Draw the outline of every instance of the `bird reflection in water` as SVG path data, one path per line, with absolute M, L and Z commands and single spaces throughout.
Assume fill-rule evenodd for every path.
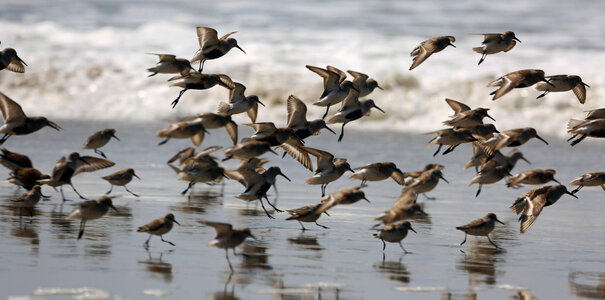
M 187 201 L 188 202 L 183 202 L 173 208 L 188 214 L 204 214 L 206 211 L 206 207 L 211 206 L 218 206 L 222 205 L 223 193 L 218 193 L 207 190 L 196 190 L 190 194 Z
M 175 250 L 161 251 L 158 258 L 153 258 L 150 252 L 146 248 L 147 252 L 148 258 L 147 260 L 139 260 L 138 263 L 145 266 L 147 271 L 151 274 L 153 278 L 159 277 L 167 283 L 171 283 L 173 278 L 172 269 L 172 264 L 169 263 L 162 260 L 164 252 L 171 253 Z
M 401 261 L 404 255 L 401 255 L 398 261 L 385 261 L 385 255 L 383 252 L 383 257 L 382 261 L 373 264 L 374 269 L 385 278 L 391 280 L 397 281 L 402 283 L 406 283 L 406 284 L 410 282 L 410 274 L 405 265 Z
M 598 299 L 605 299 L 605 272 L 570 272 L 568 278 L 570 293 L 579 297 L 585 298 Z
M 503 258 L 505 251 L 490 246 L 479 239 L 475 239 L 470 249 L 463 251 L 461 249 L 462 257 L 457 263 L 457 269 L 462 270 L 467 272 L 469 276 L 469 285 L 472 286 L 484 284 L 493 285 L 496 283 L 496 278 L 499 272 L 496 269 L 495 264 L 503 262 Z
M 16 225 L 11 232 L 14 237 L 21 238 L 23 242 L 25 242 L 31 245 L 31 255 L 37 257 L 39 254 L 39 245 L 40 243 L 37 224 L 32 225 L 30 224 L 19 224 L 15 223 Z
M 473 290 L 469 290 L 468 293 L 464 294 L 458 294 L 450 292 L 446 292 L 442 294 L 441 295 L 440 299 L 443 300 L 452 300 L 457 299 L 472 300 L 476 300 L 477 298 L 477 294 Z
M 317 236 L 310 235 L 306 235 L 302 232 L 301 234 L 295 237 L 288 238 L 288 242 L 298 248 L 302 250 L 308 250 L 319 251 L 324 249 L 319 243 L 317 237 Z
M 243 247 L 243 251 L 242 255 L 243 257 L 242 268 L 249 269 L 256 269 L 271 270 L 272 268 L 268 262 L 269 255 L 266 253 L 268 248 L 259 243 L 245 243 Z

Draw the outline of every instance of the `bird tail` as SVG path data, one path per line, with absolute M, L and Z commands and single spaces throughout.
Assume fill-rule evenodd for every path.
M 567 126 L 568 132 L 572 132 L 573 131 L 580 125 L 584 122 L 583 120 L 571 119 L 568 122 Z
M 472 49 L 472 50 L 478 53 L 483 53 L 484 49 L 483 47 L 475 47 L 473 48 Z
M 229 104 L 225 102 L 220 102 L 218 106 L 218 108 L 217 112 L 220 113 L 224 114 L 228 114 L 229 108 Z

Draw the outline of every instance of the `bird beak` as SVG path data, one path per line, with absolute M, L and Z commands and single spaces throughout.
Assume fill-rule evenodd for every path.
M 365 195 L 361 198 L 363 199 L 369 203 L 371 203 L 370 200 L 368 200 L 365 196 Z
M 266 107 L 260 100 L 256 99 L 255 101 L 264 107 Z
M 492 121 L 496 121 L 494 118 L 487 114 L 486 113 L 486 117 L 489 117 L 487 118 L 494 120 Z
M 495 219 L 495 221 L 503 225 L 506 225 L 504 223 L 497 219 Z
M 545 82 L 552 87 L 555 87 L 551 82 L 545 79 L 541 80 Z
M 514 37 L 513 38 L 513 39 L 519 42 L 520 44 L 521 42 L 518 38 Z
M 531 162 L 529 160 L 522 156 L 521 159 L 525 161 L 529 164 L 531 164 Z
M 116 136 L 112 134 L 111 137 L 115 138 L 116 140 L 120 141 L 120 139 Z
M 417 233 L 410 225 L 409 229 L 412 231 L 417 234 Z
M 140 181 L 141 178 L 137 175 L 134 173 L 133 172 L 133 176 L 139 179 Z
M 178 225 L 181 226 L 181 225 L 177 220 L 173 218 L 172 221 Z
M 279 156 L 279 154 L 272 149 L 270 147 L 268 151 L 274 154 Z
M 115 212 L 119 213 L 120 212 L 116 209 L 118 208 L 115 208 L 115 205 L 114 207 L 112 203 L 110 206 Z
M 552 178 L 553 181 L 559 184 L 561 184 L 559 181 L 554 178 Z
M 448 182 L 442 175 L 438 175 L 439 177 L 440 178 L 444 181 L 449 184 L 449 180 Z
M 235 47 L 242 51 L 245 55 L 246 53 L 242 48 L 237 45 Z
M 332 133 L 336 135 L 336 132 L 334 131 L 326 125 L 323 127 Z
M 377 109 L 383 113 L 385 113 L 383 110 L 376 105 L 373 105 L 373 107 Z
M 48 120 L 47 125 L 53 128 L 58 131 L 62 130 L 62 128 L 55 123 L 50 121 L 49 122 Z
M 377 88 L 381 90 L 385 90 L 383 88 L 378 85 L 376 85 Z
M 279 175 L 283 176 L 284 178 L 291 182 L 291 181 L 287 176 L 280 172 Z
M 577 199 L 579 198 L 572 192 L 566 191 L 565 193 L 572 196 L 573 197 Z
M 536 137 L 537 138 L 542 141 L 546 144 L 549 145 L 549 143 L 545 140 L 539 136 L 537 134 Z
M 350 166 L 347 168 L 347 170 L 353 172 L 351 173 L 355 173 L 355 172 Z
M 590 86 L 583 82 L 581 82 L 583 85 L 590 88 Z
M 456 48 L 456 46 L 450 42 L 449 45 L 455 48 Z
M 26 66 L 28 66 L 21 58 L 17 56 L 16 58 L 22 63 Z
M 255 237 L 255 236 L 250 233 L 249 236 L 253 239 L 257 241 L 259 240 Z

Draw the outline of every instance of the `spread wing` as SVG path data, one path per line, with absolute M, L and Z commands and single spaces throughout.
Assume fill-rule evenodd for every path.
M 238 127 L 236 123 L 232 121 L 230 122 L 228 122 L 225 126 L 225 128 L 232 141 L 234 145 L 237 144 L 238 136 Z
M 500 40 L 501 38 L 501 34 L 499 33 L 489 33 L 487 34 L 483 34 L 484 38 L 482 44 L 486 44 L 492 42 L 496 42 Z
M 162 54 L 150 53 L 146 53 L 150 55 L 155 55 L 159 57 L 159 62 L 172 62 L 176 61 L 176 57 L 175 55 L 167 54 Z
M 200 26 L 196 27 L 199 45 L 202 52 L 206 52 L 209 48 L 211 48 L 215 46 L 219 43 L 218 34 L 216 30 L 212 28 L 206 27 L 198 27 Z
M 523 213 L 519 219 L 521 223 L 520 228 L 520 233 L 526 233 L 533 224 L 541 212 L 546 202 L 546 195 L 542 194 L 534 198 L 530 201 L 527 201 Z
M 235 32 L 231 32 L 222 36 L 220 39 L 220 41 L 224 41 L 231 35 L 237 33 L 237 31 L 233 31 Z
M 324 86 L 324 94 L 322 94 L 321 98 L 325 97 L 326 91 L 332 90 L 335 87 L 339 85 L 339 81 L 340 79 L 339 75 L 331 71 L 323 69 L 318 67 L 307 65 L 306 64 L 306 68 L 317 74 L 323 78 Z
M 334 167 L 334 157 L 331 153 L 317 149 L 309 147 L 301 147 L 301 149 L 310 154 L 317 157 L 317 167 L 315 173 L 317 174 L 323 171 L 324 170 L 330 169 Z
M 234 103 L 240 101 L 246 97 L 244 95 L 246 88 L 243 84 L 236 82 L 231 82 L 233 81 L 229 82 L 226 82 L 226 84 L 230 90 L 229 99 L 229 103 Z
M 306 168 L 313 171 L 313 166 L 310 158 L 308 153 L 303 149 L 303 144 L 297 139 L 291 137 L 284 143 L 277 147 L 282 149 L 304 166 Z
M 586 99 L 586 89 L 583 83 L 581 82 L 580 81 L 572 90 L 573 92 L 576 96 L 581 104 L 584 104 Z
M 354 77 L 353 82 L 354 86 L 359 86 L 365 83 L 369 77 L 369 76 L 363 73 L 358 72 L 351 70 L 346 71 Z
M 401 185 L 405 185 L 405 176 L 403 172 L 401 170 L 397 169 L 393 171 L 391 175 L 391 178 L 399 184 Z
M 20 105 L 14 101 L 4 94 L 0 92 L 0 109 L 4 118 L 5 123 L 15 122 L 16 123 L 25 122 L 26 116 L 22 109 Z
M 181 163 L 185 160 L 194 156 L 195 152 L 195 148 L 193 147 L 189 147 L 180 151 L 171 158 L 169 159 L 167 163 L 171 163 L 177 160 L 178 159 L 180 159 Z
M 509 182 L 507 184 L 508 187 L 513 187 L 521 183 L 528 177 L 528 173 L 526 172 L 522 172 L 524 173 L 520 173 L 511 177 Z
M 418 51 L 411 52 L 415 54 L 416 54 L 413 60 L 413 62 L 409 69 L 410 70 L 414 69 L 415 68 L 423 62 L 433 53 L 436 48 L 434 44 L 427 41 L 424 41 L 417 49 Z
M 524 75 L 517 72 L 513 72 L 504 76 L 497 80 L 489 84 L 488 86 L 493 86 L 497 85 L 496 81 L 500 82 L 499 84 L 500 88 L 496 91 L 492 100 L 496 100 L 516 87 L 522 82 L 525 77 Z
M 447 103 L 453 110 L 455 114 L 458 114 L 465 111 L 471 110 L 471 108 L 467 105 L 458 101 L 452 99 L 446 98 L 445 100 Z
M 326 69 L 337 74 L 339 77 L 338 82 L 341 83 L 345 80 L 347 76 L 346 73 L 339 69 L 333 66 L 329 65 L 328 65 Z
M 13 56 L 9 64 L 6 68 L 7 70 L 12 71 L 18 73 L 24 73 L 25 69 L 23 63 L 23 61 L 16 55 L 14 56 Z
M 253 136 L 263 136 L 272 135 L 277 129 L 274 124 L 275 123 L 269 122 L 262 122 L 258 123 L 244 124 L 244 125 L 251 127 L 255 130 L 255 132 Z
M 90 172 L 111 167 L 115 165 L 115 163 L 111 161 L 105 159 L 89 156 L 83 156 L 80 158 L 87 162 L 86 163 L 80 160 L 78 160 L 73 176 L 83 172 Z
M 201 220 L 198 222 L 204 225 L 215 227 L 214 228 L 217 234 L 216 238 L 218 238 L 229 235 L 232 231 L 232 225 L 227 223 L 213 222 Z
M 293 95 L 290 95 L 287 101 L 287 113 L 288 117 L 287 128 L 300 128 L 305 126 L 307 122 L 306 118 L 307 108 L 305 104 L 298 98 Z
M 340 111 L 346 111 L 350 109 L 355 109 L 360 106 L 359 97 L 359 92 L 351 88 L 346 98 L 343 100 L 342 105 Z

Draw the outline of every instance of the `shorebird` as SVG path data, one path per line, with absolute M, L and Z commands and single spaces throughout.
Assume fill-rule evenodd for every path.
M 266 153 L 266 152 L 270 152 L 276 155 L 279 155 L 271 149 L 272 145 L 268 142 L 263 141 L 259 141 L 250 139 L 250 140 L 243 141 L 225 150 L 223 153 L 226 157 L 222 160 L 225 161 L 232 158 L 243 159 L 249 159 L 257 157 Z
M 91 200 L 78 203 L 76 208 L 71 214 L 66 217 L 69 219 L 81 219 L 79 232 L 77 240 L 81 239 L 85 229 L 85 225 L 87 221 L 96 219 L 100 218 L 106 214 L 110 208 L 117 212 L 119 211 L 113 206 L 112 201 L 112 197 L 102 196 L 96 200 Z
M 82 147 L 82 149 L 94 149 L 94 152 L 100 155 L 106 159 L 106 155 L 98 149 L 104 146 L 109 142 L 112 137 L 119 141 L 121 140 L 115 135 L 116 131 L 115 129 L 105 129 L 95 133 L 89 137 Z
M 264 171 L 263 165 L 270 161 L 266 158 L 260 159 L 254 157 L 247 159 L 241 159 L 237 166 L 234 170 L 229 170 L 225 171 L 225 175 L 226 175 L 231 179 L 237 181 L 245 187 L 246 187 L 246 183 L 241 173 L 247 171 L 251 171 L 260 172 Z M 277 188 L 276 191 L 277 194 Z
M 481 108 L 481 107 L 473 109 L 462 103 L 451 99 L 445 99 L 449 106 L 454 110 L 454 114 L 451 119 L 443 122 L 444 126 L 445 125 L 456 127 L 469 127 L 483 124 L 483 118 L 487 117 L 495 121 L 488 113 L 489 108 Z
M 539 136 L 534 128 L 527 127 L 521 128 L 513 129 L 501 132 L 497 134 L 492 138 L 479 144 L 485 152 L 489 157 L 493 156 L 495 151 L 501 149 L 505 147 L 514 147 L 522 145 L 528 141 L 532 138 L 536 138 L 548 145 L 548 142 Z
M 168 54 L 164 54 L 148 53 L 146 54 L 154 55 L 158 56 L 159 62 L 153 67 L 146 70 L 153 73 L 147 76 L 149 77 L 153 76 L 159 73 L 164 74 L 172 74 L 177 73 L 185 77 L 193 68 L 188 60 L 183 58 L 178 58 L 174 55 Z
M 438 36 L 424 41 L 411 52 L 409 56 L 413 57 L 413 62 L 409 69 L 410 70 L 414 69 L 423 62 L 430 56 L 435 53 L 440 52 L 448 46 L 456 47 L 451 43 L 456 41 L 453 36 Z
M 570 119 L 567 126 L 569 134 L 570 133 L 574 135 L 567 141 L 571 141 L 570 145 L 573 146 L 579 143 L 587 137 L 605 138 L 605 118 L 601 118 L 599 119 L 592 119 L 581 121 L 583 120 Z
M 72 177 L 83 172 L 91 172 L 113 166 L 116 164 L 108 160 L 89 156 L 80 156 L 78 152 L 73 152 L 67 156 L 62 157 L 56 164 L 53 169 L 51 178 L 38 180 L 38 183 L 42 184 L 46 184 L 54 188 L 60 187 L 60 189 L 63 201 L 66 200 L 64 196 L 62 186 L 66 184 L 70 185 L 76 194 L 82 199 L 86 199 L 75 188 L 71 182 Z
M 506 31 L 501 34 L 497 33 L 493 34 L 481 34 L 485 37 L 482 43 L 482 46 L 473 48 L 473 51 L 483 54 L 477 65 L 483 62 L 487 55 L 491 54 L 495 54 L 503 51 L 508 52 L 516 45 L 516 41 L 521 42 L 515 35 L 515 33 L 511 31 Z
M 541 81 L 546 82 L 548 85 L 555 86 L 546 79 L 544 71 L 536 69 L 526 69 L 524 70 L 520 70 L 509 73 L 493 81 L 486 86 L 489 87 L 500 87 L 496 90 L 489 94 L 494 95 L 492 100 L 496 100 L 510 91 L 515 88 L 522 88 L 529 87 Z
M 101 178 L 107 181 L 111 184 L 110 190 L 106 194 L 106 195 L 110 194 L 112 190 L 114 185 L 117 186 L 124 186 L 125 190 L 136 197 L 140 196 L 129 190 L 126 186 L 129 182 L 130 183 L 133 177 L 140 179 L 135 173 L 134 169 L 128 168 L 113 173 L 108 175 Z
M 493 230 L 495 226 L 495 221 L 501 224 L 505 224 L 496 218 L 498 217 L 493 213 L 489 213 L 481 218 L 475 220 L 465 225 L 456 227 L 456 229 L 465 232 L 465 237 L 463 241 L 460 245 L 462 245 L 466 242 L 468 234 L 475 236 L 485 236 L 489 239 L 487 240 L 498 249 L 500 248 L 490 239 L 489 235 Z
M 426 196 L 426 194 L 434 189 L 437 185 L 440 179 L 444 181 L 449 184 L 449 182 L 444 178 L 440 168 L 436 167 L 438 168 L 433 168 L 426 171 L 416 178 L 412 179 L 407 185 L 407 188 L 414 189 L 415 193 L 424 195 L 428 200 L 434 200 L 434 198 Z
M 551 92 L 564 92 L 572 90 L 575 95 L 580 103 L 584 105 L 586 98 L 586 87 L 591 87 L 583 82 L 580 76 L 574 75 L 555 75 L 551 76 L 545 76 L 550 84 L 539 82 L 536 86 L 537 91 L 543 91 L 543 93 L 537 97 L 537 99 L 545 96 Z
M 40 200 L 44 196 L 41 191 L 41 187 L 38 185 L 34 185 L 32 189 L 28 191 L 16 198 L 9 201 L 14 206 L 19 208 L 19 215 L 22 216 L 22 210 L 25 209 L 29 211 L 32 218 L 33 216 L 33 209 Z
M 223 36 L 219 40 L 217 31 L 213 28 L 197 26 L 196 29 L 200 49 L 196 52 L 194 57 L 191 60 L 191 64 L 200 60 L 200 64 L 198 72 L 202 72 L 204 62 L 207 60 L 211 60 L 219 58 L 223 56 L 233 48 L 235 47 L 242 51 L 244 54 L 246 53 L 237 43 L 236 39 L 228 37 L 238 31 L 231 32 Z
M 6 69 L 13 72 L 20 73 L 24 73 L 25 70 L 24 65 L 27 66 L 27 64 L 18 56 L 16 51 L 12 48 L 4 48 L 0 53 L 0 70 Z
M 163 239 L 162 235 L 168 233 L 172 228 L 174 223 L 179 225 L 181 224 L 177 221 L 172 213 L 167 213 L 164 217 L 156 219 L 145 225 L 138 228 L 136 232 L 144 232 L 149 233 L 149 237 L 144 244 L 145 248 L 149 246 L 149 242 L 152 236 L 155 235 L 160 236 L 161 241 L 169 244 L 175 247 L 175 244 L 169 241 Z
M 31 160 L 25 155 L 10 151 L 2 147 L 0 150 L 1 151 L 0 156 L 0 164 L 12 171 L 22 168 L 32 168 L 33 166 Z
M 0 145 L 4 143 L 11 135 L 26 135 L 37 131 L 46 126 L 51 127 L 58 131 L 62 129 L 58 125 L 44 117 L 27 117 L 19 104 L 4 94 L 0 92 L 0 109 L 4 119 L 4 123 L 0 128 L 0 133 L 5 134 L 0 140 Z
M 572 191 L 572 193 L 576 193 L 584 186 L 601 186 L 605 191 L 605 172 L 591 172 L 593 173 L 588 173 L 583 175 L 580 177 L 573 180 L 570 184 L 573 185 L 578 185 L 578 187 Z
M 187 147 L 177 153 L 166 162 L 170 164 L 177 160 L 179 160 L 179 165 L 185 165 L 187 161 L 194 157 L 196 155 L 195 148 L 193 147 Z
M 403 175 L 407 184 L 409 184 L 409 182 L 425 173 L 425 171 L 428 171 L 434 169 L 442 170 L 446 167 L 444 165 L 438 164 L 428 163 L 422 170 L 416 171 L 412 171 L 404 172 Z
M 256 122 L 258 111 L 258 105 L 266 106 L 259 100 L 257 95 L 245 96 L 245 92 L 246 88 L 243 84 L 235 82 L 227 82 L 227 87 L 230 91 L 228 103 L 224 102 L 220 102 L 218 108 L 218 112 L 224 114 L 230 115 L 243 113 L 246 112 L 252 123 Z
M 337 141 L 340 142 L 344 135 L 344 128 L 346 124 L 352 121 L 359 119 L 364 116 L 369 115 L 371 109 L 375 108 L 384 113 L 385 113 L 382 109 L 378 107 L 372 99 L 365 100 L 361 101 L 359 99 L 359 93 L 357 90 L 351 89 L 347 97 L 343 100 L 342 105 L 338 112 L 334 115 L 328 120 L 327 124 L 342 123 L 341 129 L 341 133 Z
M 173 138 L 184 139 L 190 138 L 192 142 L 195 146 L 199 146 L 202 144 L 205 134 L 208 133 L 200 120 L 194 120 L 192 121 L 181 121 L 174 123 L 170 124 L 168 128 L 161 130 L 157 132 L 157 136 L 164 139 L 157 145 L 162 145 L 169 141 L 169 140 Z
M 506 166 L 499 166 L 492 168 L 485 168 L 480 170 L 470 182 L 469 185 L 470 186 L 474 184 L 478 184 L 479 186 L 475 196 L 477 197 L 480 193 L 483 185 L 486 184 L 492 184 L 497 182 L 507 176 L 512 176 L 510 172 Z
M 231 224 L 215 222 L 203 221 L 199 221 L 200 223 L 205 225 L 214 227 L 217 234 L 215 238 L 207 246 L 214 246 L 225 249 L 225 253 L 231 272 L 233 272 L 233 269 L 229 259 L 228 253 L 228 249 L 232 248 L 235 256 L 235 248 L 239 245 L 248 237 L 250 237 L 256 240 L 256 239 L 251 233 L 250 228 L 238 228 L 234 229 Z
M 322 198 L 325 195 L 325 189 L 329 183 L 338 179 L 347 171 L 355 172 L 350 166 L 346 159 L 340 158 L 335 158 L 331 153 L 317 149 L 308 147 L 302 147 L 302 150 L 312 155 L 317 157 L 317 167 L 315 171 L 315 175 L 309 178 L 305 179 L 305 183 L 312 185 L 321 185 Z
M 202 90 L 211 88 L 217 85 L 219 85 L 229 89 L 231 84 L 233 83 L 230 77 L 224 74 L 204 74 L 192 71 L 185 75 L 178 75 L 173 77 L 169 79 L 169 81 L 182 80 L 169 85 L 183 88 L 179 93 L 178 97 L 171 103 L 173 109 L 177 105 L 180 99 L 185 92 L 190 89 Z
M 264 211 L 269 218 L 275 218 L 269 214 L 264 205 L 262 200 L 264 197 L 272 208 L 279 212 L 283 211 L 278 209 L 268 201 L 267 192 L 276 181 L 276 176 L 281 175 L 289 181 L 291 181 L 288 177 L 281 172 L 280 168 L 276 166 L 273 166 L 259 173 L 259 172 L 252 170 L 245 170 L 240 172 L 241 175 L 246 183 L 246 190 L 242 193 L 235 196 L 236 198 L 249 201 L 259 200 Z
M 450 146 L 442 154 L 444 155 L 451 152 L 462 143 L 467 143 L 477 141 L 470 130 L 465 128 L 449 128 L 436 131 L 425 133 L 427 135 L 433 134 L 437 134 L 437 136 L 430 140 L 427 145 L 431 146 L 437 144 L 439 145 L 436 151 L 433 156 L 437 155 L 441 149 L 443 145 Z
M 587 117 L 584 119 L 587 120 L 601 119 L 605 118 L 605 108 L 600 108 L 602 109 L 597 109 L 586 111 L 587 113 Z
M 382 251 L 385 251 L 386 245 L 385 241 L 392 243 L 398 243 L 404 252 L 406 254 L 411 253 L 406 250 L 403 246 L 401 242 L 407 235 L 409 230 L 414 231 L 412 232 L 417 233 L 412 227 L 409 221 L 401 221 L 401 222 L 389 225 L 374 229 L 379 232 L 373 235 L 373 236 L 380 239 L 383 243 L 383 247 Z
M 379 162 L 370 164 L 360 167 L 354 169 L 354 174 L 351 175 L 350 178 L 362 180 L 362 185 L 366 183 L 366 181 L 381 181 L 389 178 L 390 177 L 396 182 L 401 185 L 405 185 L 405 178 L 402 171 L 392 162 Z
M 529 164 L 532 164 L 524 157 L 523 153 L 516 149 L 513 149 L 504 155 L 499 151 L 495 152 L 492 158 L 487 161 L 488 158 L 484 159 L 480 166 L 481 166 L 479 170 L 483 170 L 492 169 L 498 166 L 504 166 L 509 172 L 512 171 L 516 164 L 519 160 L 523 160 Z
M 417 194 L 414 189 L 408 188 L 404 188 L 401 193 L 399 197 L 394 203 L 391 208 L 375 218 L 374 220 L 380 221 L 384 224 L 388 224 L 406 219 L 411 218 L 417 214 L 420 214 L 426 216 L 427 214 L 423 210 L 420 205 L 416 203 L 417 198 Z M 373 226 L 376 227 L 380 225 L 380 223 Z
M 307 109 L 306 105 L 298 98 L 293 95 L 289 95 L 287 102 L 287 110 L 288 118 L 287 127 L 293 130 L 295 135 L 300 139 L 303 140 L 312 135 L 318 135 L 321 129 L 326 129 L 334 134 L 336 134 L 333 130 L 328 127 L 323 119 L 319 119 L 312 121 L 308 121 L 306 117 Z
M 302 223 L 302 222 L 315 223 L 316 225 L 325 229 L 329 229 L 328 227 L 317 223 L 317 221 L 322 214 L 325 213 L 325 210 L 321 210 L 321 208 L 324 204 L 323 202 L 315 205 L 310 205 L 295 209 L 289 210 L 285 210 L 291 215 L 285 220 L 297 220 L 301 226 L 302 231 L 305 231 L 306 229 Z
M 236 123 L 232 119 L 230 115 L 218 113 L 203 113 L 181 119 L 180 121 L 186 121 L 194 123 L 200 122 L 206 130 L 217 129 L 223 127 L 225 128 L 232 141 L 234 145 L 237 144 L 238 136 L 238 128 Z
M 323 119 L 327 116 L 330 106 L 342 102 L 349 95 L 350 91 L 356 89 L 352 81 L 345 80 L 346 74 L 338 69 L 331 66 L 329 66 L 325 69 L 313 66 L 306 65 L 306 68 L 322 77 L 323 78 L 324 90 L 319 101 L 314 102 L 313 105 L 322 106 L 326 106 L 326 111 L 322 118 Z
M 318 213 L 324 212 L 333 207 L 337 205 L 346 205 L 353 204 L 361 200 L 365 200 L 369 203 L 370 201 L 365 197 L 365 193 L 361 189 L 367 186 L 365 185 L 359 185 L 353 187 L 345 188 L 333 193 L 323 197 L 320 200 L 324 205 L 318 209 Z
M 351 70 L 346 71 L 354 78 L 352 82 L 353 82 L 354 88 L 360 92 L 359 97 L 364 97 L 368 95 L 373 92 L 377 88 L 383 90 L 378 84 L 376 80 L 372 79 L 369 79 L 369 76 L 363 73 Z
M 533 169 L 515 175 L 507 179 L 507 187 L 514 187 L 522 184 L 531 185 L 539 185 L 547 183 L 553 181 L 560 184 L 560 182 L 554 178 L 556 171 L 552 169 Z
M 207 183 L 211 182 L 216 183 L 220 183 L 223 178 L 228 178 L 225 174 L 225 169 L 212 160 L 212 161 L 201 163 L 194 161 L 185 166 L 181 170 L 175 167 L 171 167 L 178 173 L 178 180 L 189 182 L 187 188 L 180 193 L 184 195 L 197 183 Z
M 302 149 L 303 143 L 300 138 L 296 135 L 292 129 L 288 128 L 277 128 L 272 122 L 264 122 L 260 123 L 245 124 L 245 125 L 253 128 L 255 132 L 251 137 L 251 139 L 259 141 L 267 142 L 272 146 L 276 146 L 282 149 L 306 168 L 312 171 L 312 163 L 308 154 Z
M 564 185 L 558 185 L 554 186 L 547 186 L 535 189 L 523 195 L 516 200 L 514 204 L 510 207 L 516 215 L 522 214 L 519 219 L 521 223 L 520 228 L 520 232 L 523 233 L 527 232 L 540 214 L 543 208 L 551 205 L 557 202 L 560 197 L 564 194 L 568 194 L 575 198 L 578 198 L 572 193 L 570 193 Z
M 50 176 L 42 173 L 38 170 L 34 168 L 17 168 L 10 173 L 10 177 L 5 180 L 5 182 L 11 183 L 22 187 L 27 190 L 31 190 L 34 186 L 38 184 L 38 180 L 47 179 L 51 178 Z

